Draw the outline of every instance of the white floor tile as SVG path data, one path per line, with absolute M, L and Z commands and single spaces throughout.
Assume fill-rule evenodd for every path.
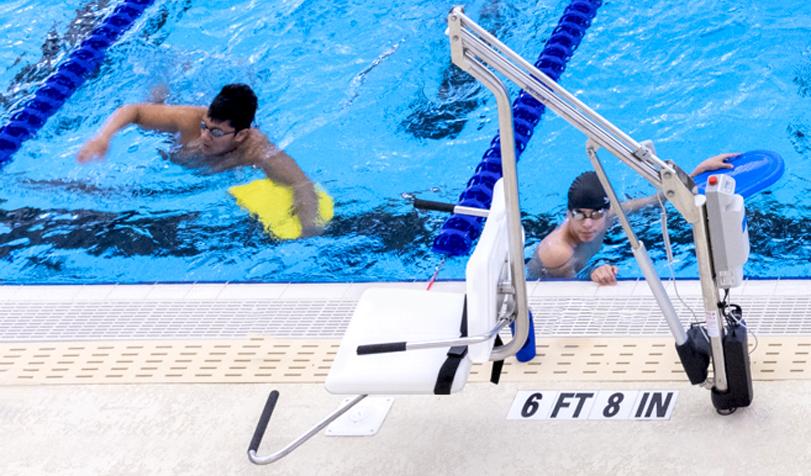
M 595 297 L 629 296 L 634 294 L 633 292 L 637 285 L 637 281 L 620 281 L 613 285 L 596 285 L 596 290 L 594 294 Z
M 232 300 L 247 299 L 251 300 L 260 299 L 275 299 L 280 298 L 286 289 L 292 285 L 285 283 L 281 284 L 228 284 L 220 293 L 217 299 Z
M 49 301 L 71 301 L 83 287 L 81 286 L 64 285 L 40 286 L 27 286 L 21 285 L 19 286 L 0 286 L 0 301 L 5 300 Z
M 219 295 L 227 285 L 223 283 L 202 283 L 200 284 L 195 284 L 191 286 L 186 296 L 186 299 L 217 299 Z
M 464 293 L 466 290 L 466 285 L 465 281 L 439 281 L 434 283 L 431 289 L 432 291 L 453 292 Z M 427 288 L 427 282 L 424 287 L 424 289 Z
M 773 295 L 787 296 L 795 296 L 799 295 L 806 296 L 811 294 L 811 280 L 778 280 L 776 283 Z
M 106 297 L 107 299 L 116 300 L 142 300 L 147 298 L 153 287 L 153 285 L 115 285 L 109 292 Z
M 192 285 L 178 284 L 156 284 L 151 286 L 147 299 L 160 300 L 177 300 L 186 298 L 190 290 Z
M 777 281 L 775 280 L 745 280 L 742 291 L 746 296 L 759 295 L 773 295 L 776 289 Z
M 345 297 L 349 292 L 349 285 L 342 283 L 326 283 L 322 284 L 291 284 L 285 288 L 279 297 L 282 299 L 340 299 Z
M 80 300 L 106 300 L 108 295 L 116 285 L 84 285 L 78 288 L 76 293 L 73 299 Z
M 530 297 L 543 297 L 570 296 L 593 297 L 597 291 L 597 285 L 591 282 L 581 281 L 541 281 L 536 284 Z

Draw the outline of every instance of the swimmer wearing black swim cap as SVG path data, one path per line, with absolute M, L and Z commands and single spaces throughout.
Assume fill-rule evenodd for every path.
M 560 278 L 576 278 L 581 271 L 591 280 L 601 285 L 616 284 L 618 268 L 610 264 L 602 264 L 585 271 L 586 266 L 599 251 L 608 228 L 616 217 L 610 206 L 610 201 L 595 172 L 589 171 L 577 176 L 569 187 L 566 220 L 543 239 L 536 249 L 527 267 L 527 279 Z M 724 160 L 738 154 L 722 154 L 703 160 L 690 175 L 695 176 L 706 171 L 733 167 Z M 622 204 L 623 209 L 627 214 L 658 202 L 656 195 L 648 197 L 627 201 Z
M 597 210 L 609 208 L 610 202 L 596 173 L 592 171 L 581 173 L 581 174 L 574 179 L 568 191 L 568 210 L 583 209 L 588 209 Z

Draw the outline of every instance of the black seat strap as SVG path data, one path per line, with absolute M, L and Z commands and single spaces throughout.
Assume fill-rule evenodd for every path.
M 502 370 L 504 362 L 503 358 L 502 360 L 493 361 L 491 372 L 491 376 L 490 380 L 494 385 L 499 383 Z M 495 346 L 500 346 L 504 344 L 499 334 L 497 334 L 495 340 Z
M 462 360 L 467 355 L 468 349 L 467 345 L 451 347 L 446 354 L 447 356 L 445 361 L 439 370 L 434 390 L 434 394 L 443 395 L 447 395 L 451 393 L 452 386 L 459 366 Z M 460 328 L 460 337 L 467 337 L 467 300 L 465 295 Z

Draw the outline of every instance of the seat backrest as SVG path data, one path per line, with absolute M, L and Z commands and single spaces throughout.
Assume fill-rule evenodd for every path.
M 468 332 L 470 336 L 483 334 L 491 330 L 496 324 L 500 303 L 498 299 L 498 285 L 506 278 L 508 258 L 508 235 L 504 194 L 503 179 L 499 179 L 494 186 L 491 207 L 482 233 L 475 249 L 466 266 L 466 281 Z M 473 362 L 482 363 L 488 361 L 494 344 L 494 338 L 486 342 L 469 346 L 470 357 Z

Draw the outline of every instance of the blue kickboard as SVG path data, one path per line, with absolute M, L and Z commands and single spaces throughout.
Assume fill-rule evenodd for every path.
M 694 178 L 699 194 L 704 194 L 708 177 L 712 175 L 725 174 L 734 178 L 736 183 L 736 193 L 746 198 L 768 187 L 777 181 L 784 173 L 784 162 L 781 156 L 775 152 L 764 150 L 753 150 L 725 160 L 734 165 L 734 168 L 704 172 Z

